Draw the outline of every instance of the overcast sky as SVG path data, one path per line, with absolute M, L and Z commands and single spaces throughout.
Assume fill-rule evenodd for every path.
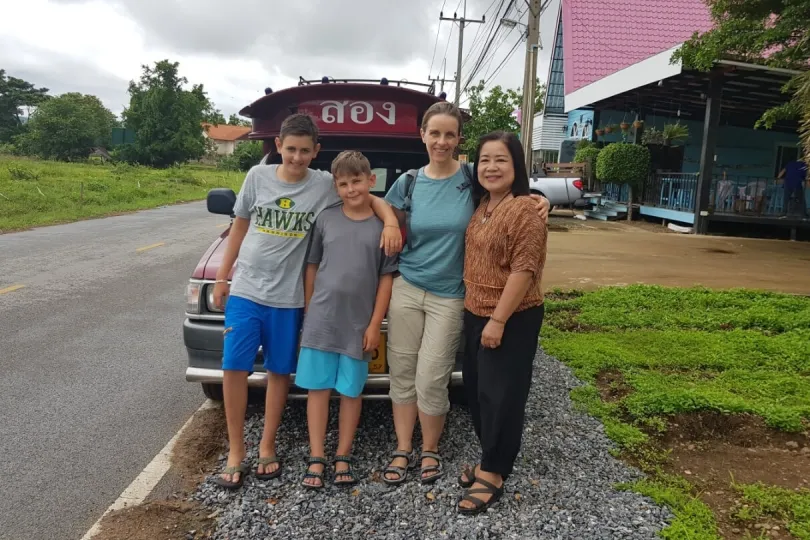
M 441 7 L 449 18 L 456 9 L 461 17 L 463 0 L 228 0 L 0 0 L 0 67 L 9 74 L 50 89 L 52 94 L 78 92 L 97 95 L 117 115 L 128 103 L 127 83 L 141 75 L 141 65 L 164 59 L 180 62 L 180 73 L 192 83 L 202 83 L 210 98 L 226 117 L 263 95 L 264 87 L 279 89 L 296 84 L 299 76 L 315 80 L 326 74 L 334 77 L 406 79 L 417 82 L 428 82 L 428 76 L 442 76 L 446 57 L 446 77 L 452 79 L 456 68 L 458 27 L 438 20 Z M 526 42 L 520 43 L 508 62 L 494 74 L 518 40 L 521 27 L 500 29 L 488 58 L 476 80 L 493 77 L 489 85 L 521 86 Z M 462 79 L 466 78 L 480 54 L 489 26 L 473 24 L 464 29 L 465 60 Z M 537 75 L 545 81 L 559 0 L 552 0 L 542 18 L 541 37 L 543 46 Z M 466 17 L 495 19 L 500 0 L 468 0 Z M 513 0 L 507 17 L 527 21 L 526 0 Z M 453 96 L 453 84 L 444 87 Z

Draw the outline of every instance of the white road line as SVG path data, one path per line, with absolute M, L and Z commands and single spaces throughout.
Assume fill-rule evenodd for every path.
M 113 503 L 80 540 L 90 540 L 100 532 L 100 524 L 104 517 L 111 512 L 125 508 L 140 505 L 160 481 L 171 466 L 171 456 L 175 445 L 180 437 L 188 427 L 196 415 L 201 411 L 219 407 L 216 403 L 210 400 L 206 400 L 199 409 L 195 411 L 181 428 L 136 478 L 121 494 L 117 500 Z

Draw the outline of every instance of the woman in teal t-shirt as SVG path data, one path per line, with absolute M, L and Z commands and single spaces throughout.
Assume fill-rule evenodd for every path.
M 406 480 L 407 471 L 415 462 L 412 443 L 413 432 L 418 418 L 422 429 L 423 446 L 420 461 L 422 484 L 433 483 L 444 474 L 438 447 L 449 407 L 448 386 L 462 332 L 464 304 L 463 276 L 465 233 L 477 202 L 473 198 L 470 166 L 461 164 L 452 157 L 459 143 L 462 117 L 458 108 L 447 102 L 439 102 L 430 107 L 423 116 L 421 132 L 430 159 L 429 164 L 419 170 L 414 180 L 407 235 L 408 244 L 400 255 L 399 276 L 395 278 L 388 314 L 388 360 L 390 376 L 390 391 L 398 446 L 382 478 L 387 484 L 400 484 Z M 393 184 L 386 198 L 404 223 L 408 176 L 403 175 Z M 539 213 L 545 220 L 549 207 L 548 200 L 539 197 Z

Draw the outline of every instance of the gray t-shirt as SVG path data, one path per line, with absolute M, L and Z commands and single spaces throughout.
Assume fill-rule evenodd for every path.
M 280 308 L 304 308 L 303 272 L 308 243 L 308 234 L 318 216 L 325 208 L 339 203 L 332 175 L 324 171 L 310 170 L 302 181 L 295 183 L 283 182 L 276 174 L 278 165 L 257 165 L 250 169 L 237 198 L 234 208 L 234 215 L 251 220 L 250 225 L 239 252 L 234 273 L 230 294 L 248 299 L 263 305 Z
M 373 315 L 379 276 L 395 272 L 397 268 L 397 257 L 387 257 L 379 246 L 384 223 L 375 216 L 359 221 L 352 220 L 343 213 L 342 205 L 322 211 L 316 221 L 306 262 L 319 265 L 313 293 L 303 325 L 301 346 L 329 352 L 335 352 L 357 359 L 371 360 L 370 355 L 364 354 L 362 344 L 364 335 Z

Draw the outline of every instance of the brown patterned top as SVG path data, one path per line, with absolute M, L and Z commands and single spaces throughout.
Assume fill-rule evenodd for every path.
M 464 279 L 466 287 L 465 308 L 478 316 L 488 317 L 493 314 L 510 274 L 523 271 L 531 271 L 533 276 L 528 292 L 515 311 L 521 311 L 544 304 L 544 298 L 540 284 L 547 251 L 547 227 L 538 215 L 535 203 L 527 195 L 501 202 L 489 218 L 483 223 L 488 197 L 484 198 L 472 217 L 466 232 Z

